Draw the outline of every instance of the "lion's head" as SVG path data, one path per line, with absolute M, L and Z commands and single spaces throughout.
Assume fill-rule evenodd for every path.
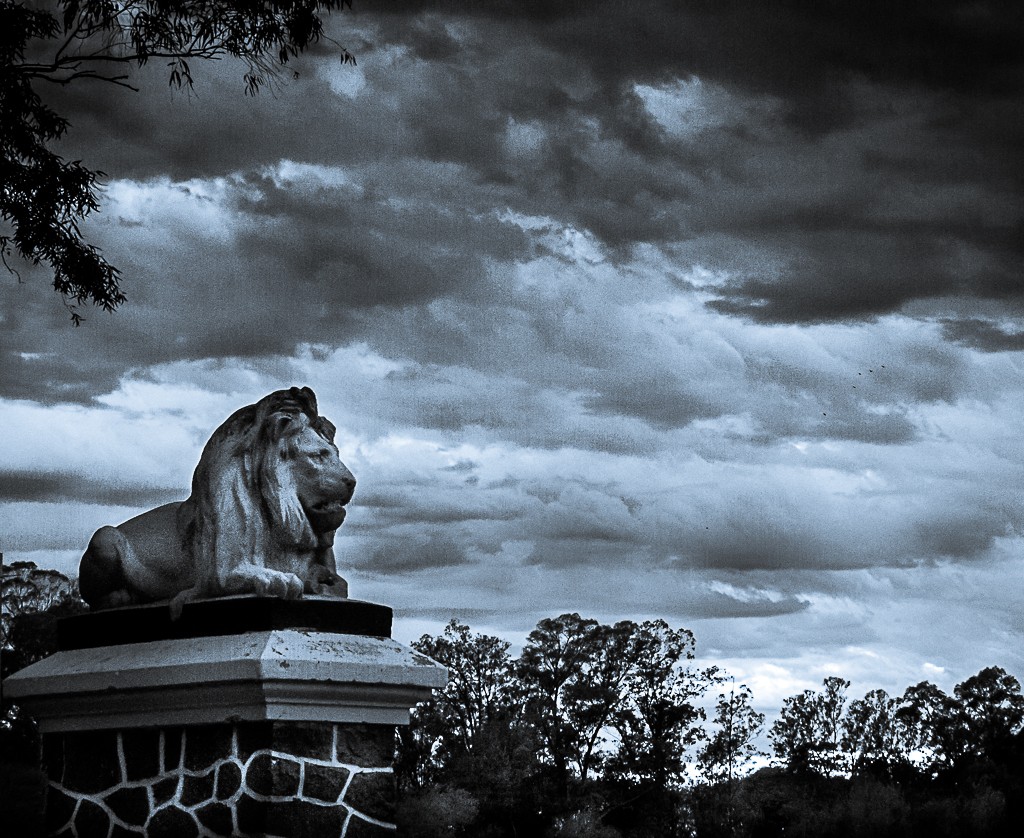
M 211 593 L 223 593 L 227 575 L 240 565 L 253 565 L 296 574 L 304 580 L 310 565 L 325 560 L 355 486 L 355 479 L 341 460 L 334 442 L 335 428 L 327 419 L 318 415 L 315 394 L 308 388 L 292 388 L 275 392 L 231 415 L 210 437 L 193 476 L 190 516 L 194 522 L 189 537 L 198 577 L 205 576 Z

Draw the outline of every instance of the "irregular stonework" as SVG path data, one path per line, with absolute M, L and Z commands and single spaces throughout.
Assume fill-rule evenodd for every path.
M 83 838 L 121 836 L 196 838 L 203 836 L 266 836 L 354 838 L 365 835 L 393 835 L 394 780 L 391 765 L 394 729 L 391 725 L 267 722 L 243 722 L 192 727 L 46 734 L 44 738 L 44 760 L 50 781 L 47 809 L 49 835 Z

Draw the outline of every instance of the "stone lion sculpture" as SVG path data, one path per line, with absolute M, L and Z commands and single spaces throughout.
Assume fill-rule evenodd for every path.
M 333 551 L 334 534 L 344 520 L 356 481 L 339 457 L 333 424 L 318 414 L 315 394 L 307 387 L 276 391 L 234 413 L 211 435 L 193 475 L 191 497 L 146 512 L 115 527 L 105 526 L 94 534 L 80 564 L 80 591 L 93 609 L 168 600 L 176 617 L 184 603 L 192 599 L 250 593 L 288 598 L 300 598 L 304 592 L 347 596 L 347 583 L 337 575 Z

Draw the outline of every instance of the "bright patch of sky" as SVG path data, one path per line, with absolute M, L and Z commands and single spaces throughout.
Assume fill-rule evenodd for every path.
M 123 271 L 129 304 L 73 330 L 40 270 L 4 291 L 0 519 L 5 560 L 31 559 L 69 572 L 94 529 L 185 493 L 205 439 L 230 412 L 281 386 L 311 385 L 360 484 L 336 549 L 355 596 L 394 605 L 399 640 L 439 631 L 452 615 L 519 644 L 538 619 L 570 610 L 609 621 L 661 617 L 696 631 L 699 652 L 751 685 L 764 711 L 835 672 L 853 681 L 852 695 L 880 686 L 895 693 L 927 677 L 947 688 L 991 663 L 1024 675 L 1022 608 L 1024 367 L 1020 354 L 1018 137 L 1006 127 L 1017 101 L 984 86 L 985 61 L 950 88 L 939 71 L 948 58 L 872 76 L 887 29 L 849 53 L 768 49 L 754 28 L 732 29 L 716 8 L 666 4 L 659 25 L 638 38 L 631 8 L 608 7 L 611 22 L 570 4 L 589 29 L 552 7 L 554 22 L 430 13 L 333 20 L 332 37 L 357 52 L 358 66 L 342 66 L 336 54 L 310 57 L 273 97 L 246 99 L 230 66 L 211 67 L 195 100 L 94 91 L 72 106 L 68 153 L 113 174 L 86 230 Z

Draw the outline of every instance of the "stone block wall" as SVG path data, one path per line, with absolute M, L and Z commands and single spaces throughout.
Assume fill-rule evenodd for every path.
M 393 726 L 320 723 L 240 722 L 177 728 L 51 733 L 43 738 L 44 763 L 50 782 L 47 805 L 47 822 L 49 835 L 80 838 L 134 836 L 194 838 L 201 836 L 280 836 L 284 838 L 394 836 Z

